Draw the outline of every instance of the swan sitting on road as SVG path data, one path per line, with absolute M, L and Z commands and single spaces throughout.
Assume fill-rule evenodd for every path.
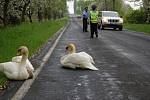
M 64 67 L 73 68 L 73 69 L 78 68 L 89 69 L 94 70 L 98 70 L 98 68 L 97 68 L 93 65 L 94 63 L 93 59 L 90 55 L 85 52 L 80 52 L 76 53 L 76 49 L 75 45 L 71 43 L 72 44 L 69 44 L 67 45 L 66 50 L 68 53 L 68 54 L 62 57 L 61 56 L 60 62 Z
M 20 63 L 22 58 L 21 51 L 20 53 L 19 49 L 17 54 L 18 56 L 12 58 L 12 62 L 15 62 Z M 28 59 L 26 61 L 26 65 L 28 66 L 26 66 L 28 70 L 31 70 L 29 71 L 34 72 L 34 68 Z
M 12 62 L 12 61 L 10 62 L 0 63 L 0 71 L 4 73 L 7 77 L 7 78 L 15 80 L 24 80 L 30 78 L 34 77 L 33 76 L 33 73 L 30 69 L 29 71 L 27 65 L 28 67 L 28 65 L 26 61 L 28 58 L 28 52 L 29 54 L 28 49 L 26 46 L 21 46 L 18 51 L 22 56 L 22 58 L 20 62 Z

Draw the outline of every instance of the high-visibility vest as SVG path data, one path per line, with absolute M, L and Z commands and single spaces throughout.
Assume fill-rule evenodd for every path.
M 90 11 L 90 19 L 91 23 L 98 23 L 98 11 Z

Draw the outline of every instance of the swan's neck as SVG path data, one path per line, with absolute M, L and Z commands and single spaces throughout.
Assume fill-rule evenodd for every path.
M 69 52 L 69 54 L 76 53 L 74 52 Z
M 22 55 L 21 63 L 25 63 L 28 58 L 28 54 L 24 54 L 26 55 Z
M 73 44 L 69 46 L 68 49 L 68 54 L 76 53 L 76 49 L 75 44 L 74 46 Z
M 74 49 L 70 51 L 69 50 L 69 54 L 76 53 L 76 50 Z

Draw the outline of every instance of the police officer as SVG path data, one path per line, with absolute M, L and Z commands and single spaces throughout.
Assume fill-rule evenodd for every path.
M 90 12 L 90 26 L 91 34 L 91 38 L 93 38 L 94 34 L 95 34 L 98 39 L 98 32 L 97 28 L 98 22 L 98 14 L 99 14 L 97 10 L 95 9 L 97 8 L 96 5 L 93 5 L 91 6 L 92 10 Z
M 87 31 L 88 25 L 88 19 L 89 15 L 88 11 L 88 7 L 85 7 L 84 11 L 83 9 L 83 32 L 89 32 Z

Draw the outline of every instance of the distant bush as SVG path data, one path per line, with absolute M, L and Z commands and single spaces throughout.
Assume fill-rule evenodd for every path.
M 130 23 L 134 23 L 137 24 L 142 23 L 146 23 L 146 16 L 147 16 L 145 12 L 143 11 L 145 10 L 131 10 L 133 11 L 129 11 L 126 16 L 126 21 Z

